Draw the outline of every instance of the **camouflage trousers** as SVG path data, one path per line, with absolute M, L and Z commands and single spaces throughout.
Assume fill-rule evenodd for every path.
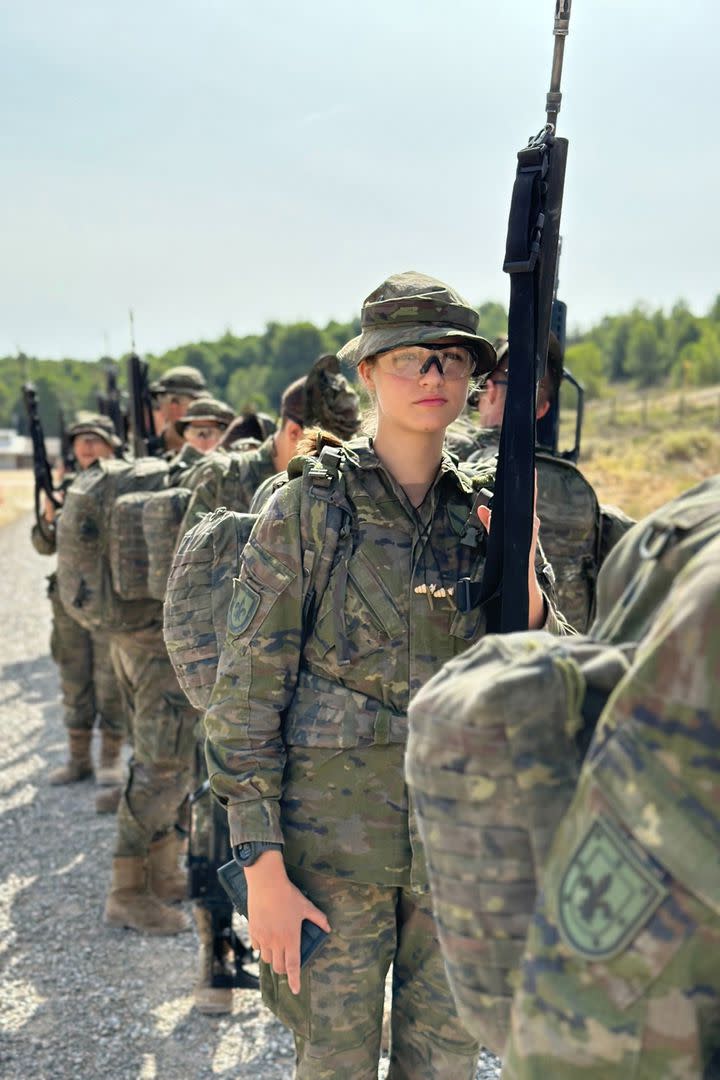
M 261 987 L 265 1004 L 294 1032 L 297 1058 L 296 1080 L 376 1080 L 380 1055 L 385 982 L 388 969 L 393 965 L 390 1080 L 470 1080 L 474 1077 L 480 1047 L 462 1027 L 448 986 L 428 896 L 393 887 L 359 884 L 289 868 L 290 877 L 327 915 L 333 932 L 303 969 L 300 995 L 290 993 L 286 977 L 277 975 L 261 962 Z
M 677 840 L 696 852 L 695 880 L 681 885 L 632 838 L 611 810 L 599 788 L 584 778 L 572 807 L 558 833 L 530 931 L 512 1010 L 510 1035 L 504 1058 L 503 1080 L 662 1080 L 708 1080 L 720 1077 L 720 898 L 715 892 L 712 907 L 700 900 L 717 871 L 717 847 L 708 842 L 702 852 L 690 834 Z M 649 822 L 655 807 L 647 802 Z
M 67 728 L 75 730 L 93 730 L 97 718 L 99 728 L 121 736 L 127 727 L 125 709 L 110 658 L 110 638 L 106 632 L 97 631 L 91 633 L 74 620 L 66 611 L 60 600 L 55 573 L 48 580 L 48 595 L 52 606 L 51 654 L 58 668 L 64 709 L 64 721 Z
M 164 645 L 161 626 L 152 626 L 130 634 L 113 634 L 111 644 L 112 661 L 130 716 L 132 751 L 127 782 L 118 811 L 117 856 L 145 855 L 152 841 L 168 833 L 175 825 L 189 794 L 198 714 L 189 704 L 178 684 Z

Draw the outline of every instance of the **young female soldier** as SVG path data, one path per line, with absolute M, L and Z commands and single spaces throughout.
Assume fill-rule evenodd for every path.
M 484 548 L 474 515 L 472 483 L 441 450 L 446 428 L 463 408 L 471 375 L 490 371 L 496 361 L 491 345 L 476 334 L 478 315 L 454 290 L 431 278 L 408 272 L 388 279 L 364 301 L 361 332 L 339 355 L 355 365 L 377 408 L 375 438 L 354 440 L 344 448 L 339 488 L 348 518 L 339 533 L 332 574 L 309 619 L 303 617 L 303 580 L 311 538 L 303 535 L 302 478 L 292 480 L 271 498 L 246 547 L 228 618 L 228 633 L 206 722 L 208 767 L 214 791 L 227 805 L 232 841 L 247 869 L 250 935 L 262 958 L 261 979 L 265 1001 L 294 1032 L 299 1080 L 376 1080 L 379 1060 L 385 976 L 392 962 L 391 1079 L 458 1080 L 474 1077 L 478 1046 L 460 1024 L 446 982 L 429 900 L 423 856 L 402 773 L 408 701 L 445 661 L 466 648 L 485 631 L 482 611 L 461 615 L 452 600 L 457 579 L 481 574 Z M 561 628 L 540 590 L 532 562 L 528 570 L 531 627 Z M 330 935 L 300 975 L 299 946 L 302 919 L 314 921 Z

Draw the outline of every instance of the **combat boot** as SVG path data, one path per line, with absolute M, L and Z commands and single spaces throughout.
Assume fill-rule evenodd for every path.
M 178 861 L 182 845 L 173 829 L 165 836 L 151 843 L 148 858 L 150 891 L 161 900 L 171 901 L 181 901 L 188 897 L 188 885 L 187 872 L 180 868 Z
M 104 786 L 97 790 L 95 798 L 95 807 L 96 813 L 116 813 L 118 808 L 122 793 L 122 789 L 119 785 L 114 787 Z
M 55 786 L 78 782 L 92 776 L 93 772 L 91 757 L 92 730 L 82 729 L 68 729 L 69 751 L 69 758 L 66 764 L 52 771 L 48 777 L 48 783 Z
M 215 1015 L 232 1012 L 233 994 L 231 986 L 220 987 L 212 985 L 213 974 L 225 972 L 221 960 L 215 957 L 211 915 L 208 909 L 195 905 L 193 913 L 200 941 L 198 978 L 193 988 L 193 998 L 194 1008 L 202 1014 Z
M 123 736 L 107 730 L 101 729 L 101 738 L 99 763 L 96 768 L 96 780 L 99 786 L 121 787 L 123 783 L 124 769 L 121 759 L 121 752 L 124 740 Z
M 148 890 L 147 860 L 140 856 L 115 857 L 112 866 L 112 881 L 105 908 L 104 921 L 109 926 L 133 929 L 148 935 L 174 935 L 190 929 L 190 923 L 184 912 L 164 904 Z

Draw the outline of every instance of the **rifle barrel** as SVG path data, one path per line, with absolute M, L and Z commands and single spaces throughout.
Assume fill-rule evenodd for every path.
M 556 0 L 554 27 L 553 33 L 555 38 L 550 87 L 546 101 L 547 122 L 556 132 L 557 126 L 557 118 L 561 107 L 562 95 L 560 91 L 563 65 L 565 40 L 568 34 L 572 0 Z

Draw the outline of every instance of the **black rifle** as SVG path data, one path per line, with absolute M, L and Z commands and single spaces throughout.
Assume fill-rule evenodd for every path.
M 576 463 L 579 459 L 584 409 L 584 388 L 568 368 L 564 368 L 562 381 L 545 415 L 537 421 L 536 438 L 538 446 L 563 459 Z M 562 391 L 565 384 L 571 385 L 575 391 L 575 424 L 574 441 L 571 449 L 559 451 L 560 416 Z M 560 256 L 562 249 L 562 238 L 559 239 L 557 267 L 551 313 L 551 330 L 559 342 L 562 357 L 564 358 L 566 349 L 567 307 L 566 303 L 558 298 Z
M 135 457 L 158 456 L 163 453 L 163 443 L 155 428 L 153 416 L 153 403 L 149 385 L 149 366 L 133 351 L 128 360 L 128 383 L 130 396 L 129 405 L 129 422 L 132 439 L 132 449 Z
M 518 164 L 510 210 L 504 267 L 511 279 L 509 318 L 509 376 L 494 495 L 492 501 L 492 525 L 482 583 L 463 578 L 457 585 L 458 608 L 467 612 L 478 604 L 485 606 L 487 630 L 505 632 L 527 629 L 529 608 L 526 567 L 532 542 L 537 384 L 544 373 L 548 345 L 553 294 L 555 286 L 561 212 L 568 143 L 554 134 L 561 101 L 560 87 L 565 38 L 568 34 L 571 0 L 556 0 L 554 28 L 555 42 L 550 89 L 546 101 L 546 125 L 518 154 Z
M 77 466 L 73 450 L 72 441 L 68 435 L 67 426 L 65 420 L 64 411 L 61 407 L 58 412 L 59 420 L 60 444 L 62 462 L 66 476 L 75 472 Z
M 24 403 L 28 418 L 29 430 L 33 451 L 34 483 L 35 483 L 34 498 L 35 517 L 40 531 L 46 539 L 51 539 L 51 531 L 42 511 L 40 496 L 42 491 L 57 511 L 63 504 L 57 493 L 63 489 L 55 487 L 47 454 L 43 429 L 39 414 L 37 391 L 32 383 L 25 383 L 22 388 Z
M 239 938 L 232 926 L 233 906 L 218 878 L 217 870 L 232 858 L 226 812 L 212 796 L 207 779 L 190 797 L 191 819 L 188 858 L 190 897 L 200 902 L 210 912 L 214 960 L 211 982 L 212 987 L 259 989 L 258 978 L 247 970 L 246 964 L 252 961 L 252 953 Z M 209 830 L 197 830 L 197 805 L 200 800 L 207 800 L 211 805 L 205 807 Z M 205 832 L 204 836 L 198 836 L 201 831 Z
M 113 365 L 109 365 L 106 369 L 106 391 L 97 395 L 98 411 L 111 420 L 115 433 L 124 447 L 127 441 L 128 429 L 128 422 L 127 409 L 123 405 L 123 399 L 117 383 L 117 368 Z M 122 454 L 122 448 L 117 452 Z

